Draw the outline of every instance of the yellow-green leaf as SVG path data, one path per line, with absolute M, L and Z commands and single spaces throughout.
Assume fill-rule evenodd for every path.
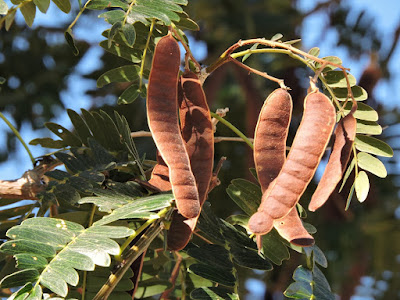
M 370 121 L 358 120 L 357 123 L 356 133 L 360 134 L 379 135 L 382 133 L 382 127 L 377 123 L 373 121 Z
M 69 0 L 52 0 L 57 6 L 59 9 L 65 13 L 69 13 L 71 9 L 71 5 Z
M 48 9 L 50 4 L 50 0 L 33 0 L 33 2 L 38 8 L 42 13 L 46 13 Z
M 358 166 L 363 169 L 379 177 L 384 178 L 387 176 L 387 172 L 385 167 L 383 163 L 377 158 L 367 153 L 361 152 L 357 155 Z
M 367 198 L 370 186 L 369 180 L 367 175 L 366 172 L 362 171 L 361 170 L 358 174 L 358 175 L 355 180 L 355 190 L 357 198 L 359 201 L 360 202 L 364 202 L 366 199 Z
M 361 135 L 357 135 L 355 139 L 355 143 L 356 149 L 360 151 L 369 153 L 380 156 L 388 157 L 392 157 L 393 155 L 393 151 L 391 147 L 389 145 L 382 141 L 378 139 L 369 136 Z
M 0 0 L 0 14 L 7 14 L 8 10 L 8 7 L 4 0 Z

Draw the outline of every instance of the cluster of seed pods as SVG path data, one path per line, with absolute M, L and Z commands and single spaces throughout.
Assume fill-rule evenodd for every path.
M 249 229 L 258 236 L 268 233 L 274 226 L 284 239 L 301 246 L 312 245 L 313 239 L 304 228 L 295 207 L 313 177 L 330 139 L 336 122 L 336 111 L 330 99 L 315 87 L 305 98 L 303 116 L 286 160 L 284 146 L 286 142 L 288 124 L 292 107 L 288 104 L 291 100 L 287 91 L 280 89 L 273 92 L 267 99 L 262 109 L 256 130 L 254 158 L 259 179 L 263 192 L 262 202 L 258 210 L 249 220 Z M 332 152 L 324 173 L 309 205 L 309 210 L 314 211 L 324 204 L 340 180 L 342 176 L 349 159 L 356 132 L 356 120 L 351 112 L 339 122 L 334 134 L 335 140 Z
M 162 38 L 156 46 L 152 69 L 149 80 L 147 107 L 149 126 L 160 154 L 157 158 L 157 164 L 153 170 L 151 178 L 149 182 L 163 191 L 172 189 L 176 200 L 177 208 L 173 215 L 167 238 L 169 250 L 182 250 L 189 241 L 198 219 L 201 207 L 207 196 L 212 175 L 214 151 L 214 136 L 210 113 L 200 79 L 193 72 L 187 71 L 178 79 L 180 58 L 178 44 L 172 36 L 168 35 Z M 169 60 L 168 65 L 163 62 Z
M 147 108 L 148 123 L 158 150 L 157 163 L 153 170 L 150 183 L 162 191 L 172 190 L 175 197 L 177 208 L 173 215 L 167 238 L 168 248 L 172 250 L 180 250 L 186 246 L 197 223 L 201 208 L 207 197 L 212 176 L 214 150 L 213 129 L 208 106 L 200 80 L 193 72 L 187 71 L 179 77 L 180 54 L 177 42 L 170 34 L 160 39 L 156 46 L 148 85 Z M 248 226 L 251 231 L 259 236 L 266 234 L 274 227 L 282 237 L 294 244 L 301 246 L 311 246 L 315 239 L 305 230 L 295 207 L 313 177 L 330 139 L 336 122 L 336 111 L 329 98 L 314 87 L 305 99 L 303 116 L 290 150 L 286 158 L 286 143 L 292 111 L 292 100 L 288 91 L 282 88 L 277 89 L 266 99 L 259 116 L 254 138 L 254 160 L 258 177 L 263 193 L 262 200 L 257 212 L 250 218 Z M 356 122 L 352 112 L 340 121 L 334 133 L 335 139 L 332 152 L 324 174 L 309 204 L 309 210 L 314 211 L 324 204 L 341 178 L 350 156 L 356 130 Z

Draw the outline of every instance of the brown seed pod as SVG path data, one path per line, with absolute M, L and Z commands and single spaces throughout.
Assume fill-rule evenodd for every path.
M 311 180 L 316 170 L 333 130 L 335 123 L 335 109 L 328 97 L 316 90 L 308 94 L 304 102 L 304 111 L 302 120 L 298 129 L 290 151 L 281 171 L 268 192 L 263 194 L 262 202 L 257 212 L 249 219 L 249 227 L 252 232 L 258 234 L 266 234 L 272 229 L 274 220 L 280 219 L 286 216 L 295 206 Z
M 156 46 L 151 70 L 149 78 L 147 97 L 147 112 L 148 124 L 155 143 L 162 157 L 169 169 L 169 176 L 177 207 L 180 213 L 184 216 L 188 218 L 196 217 L 200 212 L 200 208 L 199 197 L 195 180 L 191 168 L 189 159 L 180 130 L 178 121 L 177 104 L 177 96 L 178 78 L 180 62 L 180 55 L 179 46 L 177 42 L 170 34 L 160 39 Z
M 209 110 L 205 95 L 201 83 L 196 74 L 187 70 L 181 77 L 178 94 L 179 110 L 183 138 L 186 144 L 186 148 L 189 155 L 192 170 L 196 181 L 199 194 L 200 206 L 206 201 L 212 175 L 214 152 L 214 134 Z M 176 211 L 173 216 L 170 228 L 167 235 L 168 248 L 172 250 L 181 250 L 186 246 L 197 223 L 198 217 L 192 218 L 186 218 Z
M 334 132 L 334 136 L 335 138 L 331 154 L 323 175 L 313 195 L 308 207 L 309 211 L 314 211 L 323 205 L 328 199 L 341 179 L 349 160 L 356 133 L 357 122 L 352 113 L 350 113 L 339 122 Z
M 161 191 L 168 191 L 172 189 L 171 182 L 170 184 L 169 177 L 169 171 L 168 167 L 158 152 L 157 153 L 157 163 L 154 167 L 149 182 L 151 184 L 157 188 Z
M 254 139 L 254 160 L 258 178 L 263 194 L 267 191 L 268 187 L 271 186 L 281 170 L 286 158 L 286 142 L 291 118 L 292 108 L 292 100 L 290 94 L 284 89 L 279 88 L 270 94 L 264 103 L 260 113 L 255 132 Z M 314 239 L 305 229 L 301 221 L 295 208 L 293 208 L 287 216 L 280 220 L 275 220 L 273 224 L 275 228 L 281 236 L 290 242 L 299 246 L 309 246 L 314 243 Z

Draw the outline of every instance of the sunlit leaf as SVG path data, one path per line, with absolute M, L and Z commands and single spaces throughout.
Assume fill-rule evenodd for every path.
M 389 145 L 382 141 L 378 139 L 369 136 L 361 135 L 357 135 L 355 139 L 355 145 L 357 149 L 357 150 L 369 153 L 380 156 L 388 157 L 392 157 L 393 155 L 393 151 L 391 147 Z
M 22 14 L 24 17 L 26 24 L 30 27 L 32 27 L 33 22 L 35 18 L 36 12 L 36 7 L 34 3 L 32 2 L 25 2 L 24 4 L 20 6 L 20 10 Z
M 335 64 L 340 65 L 342 64 L 342 60 L 338 57 L 334 56 L 329 56 L 321 58 L 326 61 L 331 62 Z M 327 72 L 327 71 L 336 69 L 338 67 L 333 66 L 328 64 L 324 67 L 323 72 Z M 315 66 L 317 69 L 321 67 L 321 65 L 320 63 L 316 63 Z
M 360 134 L 379 135 L 382 133 L 382 128 L 378 123 L 371 121 L 358 120 L 357 122 L 357 126 L 356 133 Z
M 354 113 L 354 116 L 356 119 L 368 121 L 377 121 L 378 119 L 378 113 L 371 107 L 361 102 L 357 103 L 357 109 Z M 352 102 L 348 102 L 345 107 L 344 111 L 346 115 L 350 112 L 352 106 Z
M 120 0 L 92 0 L 87 6 L 88 9 L 99 10 L 103 10 L 107 8 L 113 8 L 118 7 L 123 9 L 126 10 L 128 9 L 129 5 L 126 1 Z
M 4 0 L 0 0 L 0 14 L 5 14 L 3 15 L 7 14 L 8 10 L 8 7 Z
M 378 159 L 367 153 L 361 152 L 357 155 L 357 158 L 358 166 L 363 169 L 379 177 L 384 178 L 387 176 L 387 172 L 385 167 L 383 163 Z
M 359 201 L 360 202 L 364 202 L 366 199 L 368 195 L 370 186 L 368 177 L 366 173 L 364 171 L 360 171 L 358 174 L 358 175 L 355 180 L 355 190 L 357 198 Z

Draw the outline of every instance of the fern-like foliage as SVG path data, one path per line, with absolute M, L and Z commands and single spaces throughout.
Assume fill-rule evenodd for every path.
M 6 234 L 11 240 L 3 244 L 0 249 L 2 252 L 13 255 L 17 262 L 17 266 L 20 271 L 7 276 L 0 282 L 2 288 L 24 286 L 22 293 L 39 293 L 38 284 L 49 289 L 58 295 L 65 297 L 68 292 L 68 285 L 76 286 L 80 280 L 77 270 L 93 271 L 96 265 L 103 266 L 109 266 L 111 262 L 110 254 L 115 255 L 119 254 L 120 249 L 118 244 L 111 239 L 127 237 L 132 234 L 133 230 L 124 227 L 106 226 L 93 226 L 86 229 L 79 224 L 59 219 L 38 217 L 25 220 L 21 225 L 13 227 Z M 28 286 L 31 290 L 27 291 Z

